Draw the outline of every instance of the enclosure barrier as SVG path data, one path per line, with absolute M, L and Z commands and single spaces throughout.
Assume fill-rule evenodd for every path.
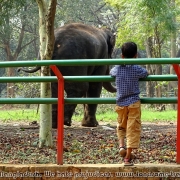
M 0 104 L 51 104 L 55 103 L 54 104 L 58 102 L 57 98 L 1 98 Z M 1 77 L 0 79 L 0 83 L 9 83 L 28 82 L 57 82 L 57 77 L 52 77 L 48 76 L 48 77 L 35 76 L 33 77 Z M 68 104 L 75 104 L 77 103 L 82 104 L 86 103 L 93 104 L 97 103 L 98 104 L 115 104 L 116 102 L 115 98 L 65 98 L 64 101 Z M 91 82 L 96 82 L 100 81 L 107 82 L 114 82 L 115 78 L 110 76 L 64 76 L 64 80 L 66 81 L 75 82 L 75 81 L 80 82 L 86 81 Z M 173 97 L 167 98 L 168 97 L 163 97 L 161 98 L 141 98 L 141 102 L 142 104 L 151 103 L 168 103 L 166 104 L 173 103 L 177 103 L 177 97 Z M 140 79 L 140 81 L 177 81 L 178 79 L 176 75 L 149 75 L 148 77 Z
M 82 104 L 86 103 L 109 104 L 115 104 L 115 98 L 65 98 L 64 100 L 64 81 L 88 81 L 92 82 L 99 81 L 114 81 L 114 78 L 107 76 L 91 77 L 73 76 L 74 77 L 69 76 L 63 77 L 55 65 L 64 66 L 72 66 L 95 65 L 105 65 L 128 64 L 140 64 L 138 65 L 147 64 L 173 64 L 174 69 L 177 75 L 178 76 L 172 75 L 150 75 L 146 78 L 140 79 L 143 81 L 178 81 L 178 98 L 174 97 L 168 98 L 141 98 L 141 103 L 178 103 L 177 120 L 177 142 L 176 144 L 177 150 L 176 162 L 180 165 L 180 118 L 179 114 L 180 110 L 180 85 L 179 81 L 180 77 L 180 69 L 179 65 L 180 63 L 180 59 L 176 58 L 150 58 L 148 59 L 144 58 L 139 59 L 102 59 L 104 60 L 97 59 L 75 60 L 59 60 L 27 61 L 20 61 L 0 62 L 0 68 L 11 67 L 18 67 L 41 66 L 50 66 L 54 72 L 57 78 L 53 77 L 3 77 L 0 79 L 0 83 L 11 82 L 51 82 L 58 81 L 58 98 L 1 98 L 0 104 L 47 104 L 58 103 L 58 133 L 57 156 L 57 164 L 63 164 L 63 124 L 64 120 L 63 113 L 64 103 L 73 103 L 78 104 L 82 103 Z

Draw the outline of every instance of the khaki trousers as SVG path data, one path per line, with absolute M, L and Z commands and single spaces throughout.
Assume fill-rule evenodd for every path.
M 141 125 L 141 105 L 140 101 L 137 101 L 137 102 L 128 106 L 120 106 L 116 105 L 115 110 L 117 112 L 118 116 L 117 121 L 118 121 L 117 128 L 117 133 L 118 139 L 124 139 L 126 135 L 127 143 L 127 148 L 138 148 L 140 143 Z

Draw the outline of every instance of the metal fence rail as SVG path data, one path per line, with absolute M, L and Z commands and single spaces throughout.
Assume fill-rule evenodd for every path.
M 58 98 L 0 98 L 0 104 L 57 104 L 58 102 Z M 64 98 L 64 102 L 67 104 L 115 104 L 116 102 L 115 98 Z M 169 104 L 173 104 L 177 103 L 177 97 L 173 97 L 165 98 L 167 97 L 159 98 L 148 98 L 144 97 L 146 98 L 140 98 L 142 104 L 162 104 L 160 103 Z
M 137 59 L 138 58 L 134 59 L 93 59 L 89 59 L 79 60 L 75 59 L 67 60 L 38 60 L 34 61 L 30 60 L 24 61 L 10 61 L 0 62 L 0 68 L 9 67 L 23 67 L 42 66 L 56 65 L 65 66 L 74 66 L 95 65 L 108 65 L 127 64 L 137 64 L 141 65 L 148 64 L 180 64 L 180 59 L 178 58 L 143 58 Z
M 1 77 L 0 79 L 0 83 L 15 82 L 57 82 L 57 77 L 55 76 L 42 77 L 40 76 L 33 76 L 29 77 Z M 114 77 L 108 76 L 64 76 L 64 80 L 67 81 L 75 82 L 76 81 L 81 82 L 85 81 L 92 82 L 96 82 L 100 81 L 105 82 L 112 82 L 116 79 Z M 140 81 L 176 81 L 178 80 L 177 75 L 149 75 L 148 77 L 140 79 Z

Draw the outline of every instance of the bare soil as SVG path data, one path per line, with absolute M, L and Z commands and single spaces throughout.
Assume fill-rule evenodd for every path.
M 80 123 L 75 123 L 70 127 L 64 126 L 64 149 L 63 160 L 64 164 L 94 164 L 101 163 L 105 164 L 109 163 L 113 164 L 122 163 L 122 159 L 119 155 L 118 148 L 118 143 L 116 133 L 116 124 L 106 124 L 101 121 L 99 126 L 95 128 L 89 128 L 80 126 Z M 54 147 L 48 148 L 50 147 L 38 148 L 39 132 L 39 125 L 35 122 L 30 124 L 26 123 L 4 123 L 0 122 L 0 163 L 23 164 L 37 164 L 56 163 L 56 157 L 57 151 L 56 147 L 57 141 L 57 129 L 52 129 Z M 176 124 L 171 122 L 166 123 L 143 123 L 142 125 L 141 144 L 139 149 L 134 151 L 136 158 L 133 163 L 168 163 L 172 164 L 176 163 Z

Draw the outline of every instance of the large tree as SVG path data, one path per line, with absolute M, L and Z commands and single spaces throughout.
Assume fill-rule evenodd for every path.
M 54 46 L 54 23 L 56 8 L 57 1 L 55 0 L 36 0 L 37 3 L 39 8 L 39 24 L 40 44 L 40 55 L 42 60 L 48 59 L 52 59 L 53 50 Z M 52 117 L 51 115 L 52 111 L 51 104 L 41 104 L 40 107 L 40 141 L 39 146 L 42 147 L 45 145 L 48 146 L 52 146 Z M 47 82 L 43 82 L 42 84 L 41 82 L 41 96 L 42 98 L 46 98 L 51 97 L 51 84 Z M 43 66 L 41 69 L 41 75 L 44 76 L 50 76 L 50 67 L 48 66 Z
M 31 2 L 30 0 L 27 4 L 26 0 L 16 0 L 18 1 L 13 0 L 11 1 L 1 0 L 0 7 L 1 11 L 0 13 L 1 17 L 0 23 L 1 27 L 0 34 L 1 38 L 0 47 L 4 49 L 7 55 L 7 59 L 5 60 L 11 61 L 15 61 L 18 57 L 23 48 L 24 48 L 31 43 L 34 43 L 37 39 L 37 37 L 32 36 L 32 40 L 31 38 L 28 43 L 26 40 L 24 44 L 25 31 L 29 33 L 30 28 L 25 28 L 30 26 L 29 25 L 28 19 L 33 19 L 33 17 L 29 17 L 26 13 L 29 9 L 28 9 Z M 36 0 L 37 4 L 39 8 L 39 25 L 40 47 L 40 53 L 41 59 L 52 59 L 52 56 L 54 44 L 54 22 L 57 0 Z M 48 104 L 41 105 L 40 122 L 40 142 L 39 144 L 41 148 L 43 145 L 52 146 L 51 121 L 51 106 L 52 105 Z M 47 97 L 51 97 L 51 88 L 50 83 L 41 83 L 41 97 L 45 98 Z M 42 67 L 41 76 L 50 76 L 50 67 Z M 13 98 L 14 95 L 13 84 L 9 84 L 8 89 L 8 95 Z M 15 76 L 14 68 L 9 68 L 7 75 L 10 76 Z M 31 4 L 35 3 L 33 0 Z

